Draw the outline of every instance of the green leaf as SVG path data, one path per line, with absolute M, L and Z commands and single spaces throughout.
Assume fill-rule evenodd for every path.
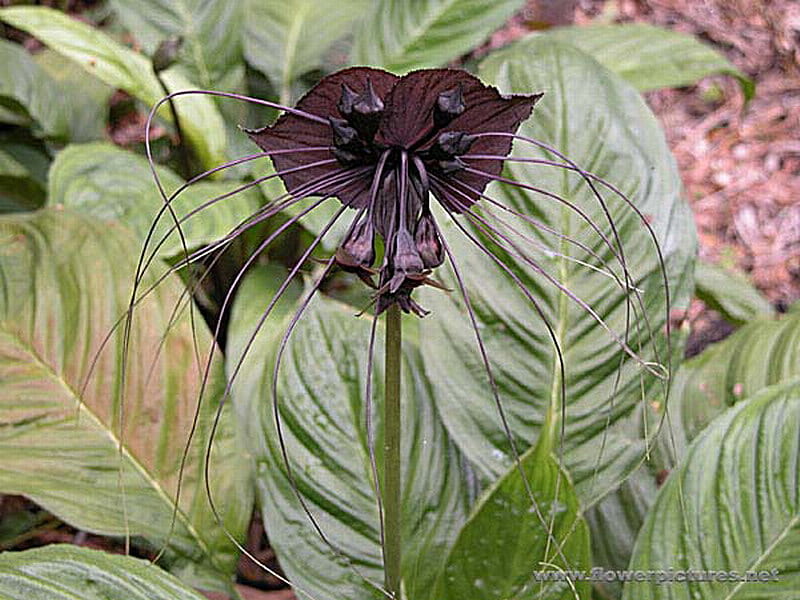
M 667 87 L 678 87 L 690 85 L 707 76 L 717 74 L 731 75 L 738 80 L 747 100 L 754 96 L 755 84 L 720 53 L 710 46 L 689 35 L 640 23 L 619 25 L 608 25 L 574 26 L 554 29 L 541 35 L 548 39 L 571 44 L 586 52 L 607 68 L 620 75 L 640 91 L 645 91 Z
M 582 167 L 609 179 L 623 190 L 651 222 L 665 258 L 674 307 L 688 303 L 696 241 L 691 213 L 682 198 L 679 174 L 658 123 L 637 92 L 577 49 L 535 37 L 493 55 L 481 65 L 481 76 L 508 92 L 546 92 L 520 133 L 554 144 Z M 590 506 L 615 487 L 642 461 L 646 450 L 643 436 L 628 423 L 644 399 L 660 394 L 660 384 L 621 350 L 618 344 L 596 320 L 516 256 L 493 245 L 493 250 L 530 290 L 550 322 L 565 356 L 567 399 L 563 458 L 584 507 Z M 468 290 L 512 432 L 522 450 L 534 442 L 546 422 L 553 436 L 560 433 L 561 402 L 559 368 L 550 335 L 527 298 L 506 274 L 459 231 L 446 217 L 442 225 Z M 425 367 L 434 389 L 438 411 L 460 449 L 474 462 L 485 479 L 493 479 L 508 470 L 512 457 L 455 277 L 444 268 L 437 273 L 454 292 L 430 291 L 420 295 L 422 304 L 433 311 L 421 340 Z M 626 318 L 625 293 L 615 281 L 573 261 L 599 263 L 590 254 L 481 201 L 483 215 L 496 214 L 534 242 L 515 241 L 523 251 L 590 305 L 620 338 L 624 337 Z M 665 320 L 664 290 L 655 248 L 642 223 L 622 201 L 603 192 L 621 239 L 635 286 L 642 290 L 649 321 L 662 361 L 666 360 L 662 330 Z M 553 200 L 506 185 L 496 185 L 487 193 L 496 200 L 590 246 L 622 277 L 608 247 L 574 212 Z M 606 235 L 613 237 L 599 205 L 580 178 L 557 168 L 506 162 L 506 174 L 515 180 L 559 194 L 582 208 Z M 641 351 L 647 361 L 655 359 L 644 319 L 632 316 L 629 346 Z M 549 158 L 527 144 L 517 143 L 515 156 Z M 614 389 L 619 362 L 623 361 L 616 393 Z
M 182 584 L 172 576 L 147 561 L 126 556 L 114 555 L 91 549 L 67 545 L 52 545 L 22 552 L 7 552 L 0 555 L 0 597 L 6 600 L 93 600 L 202 600 L 202 596 Z
M 30 143 L 2 139 L 0 143 L 0 213 L 33 210 L 44 204 L 46 195 L 46 179 L 49 166 L 49 158 L 43 149 Z
M 0 104 L 24 118 L 33 121 L 42 136 L 58 139 L 65 139 L 68 134 L 69 125 L 67 119 L 67 112 L 61 109 L 61 90 L 48 74 L 39 66 L 22 46 L 0 39 Z
M 609 570 L 624 570 L 628 567 L 638 533 L 658 493 L 658 489 L 672 466 L 671 443 L 674 438 L 675 422 L 670 420 L 665 423 L 661 435 L 654 440 L 650 439 L 647 459 L 614 490 L 588 509 L 584 515 L 590 530 L 593 564 Z M 638 434 L 642 439 L 659 426 L 660 412 L 655 403 L 641 407 L 630 422 L 629 436 L 634 437 Z M 620 598 L 622 591 L 622 581 L 604 579 L 591 582 L 599 598 Z M 644 418 L 648 418 L 649 428 L 643 425 Z
M 415 69 L 441 66 L 472 50 L 475 46 L 485 41 L 492 32 L 501 26 L 518 10 L 524 6 L 524 0 L 378 0 L 356 31 L 351 62 L 379 67 L 398 73 L 404 73 Z
M 74 62 L 50 49 L 44 49 L 33 56 L 36 62 L 57 84 L 60 94 L 60 99 L 56 104 L 67 114 L 69 141 L 77 143 L 101 139 L 106 137 L 106 130 L 109 113 L 109 100 L 113 92 L 112 88 L 96 78 L 87 78 L 84 70 Z
M 0 102 L 0 123 L 19 126 L 22 127 L 29 127 L 31 124 L 31 120 L 29 116 L 23 114 L 25 111 L 13 101 L 7 102 Z
M 663 486 L 638 538 L 629 569 L 661 571 L 666 576 L 669 569 L 715 571 L 727 578 L 730 570 L 745 578 L 749 572 L 764 576 L 767 581 L 693 581 L 677 583 L 631 582 L 625 584 L 623 598 L 682 599 L 699 598 L 738 600 L 748 598 L 793 598 L 800 587 L 800 570 L 796 551 L 800 543 L 800 505 L 798 493 L 800 486 L 800 384 L 796 381 L 766 389 L 722 414 L 695 440 L 681 464 Z
M 437 590 L 429 597 L 438 600 L 487 600 L 499 598 L 530 599 L 546 599 L 588 597 L 588 584 L 577 582 L 573 591 L 567 582 L 540 582 L 536 577 L 535 572 L 588 569 L 590 565 L 589 533 L 585 522 L 579 517 L 579 503 L 568 477 L 551 455 L 546 444 L 539 444 L 527 452 L 521 463 L 540 512 L 533 508 L 519 469 L 515 465 L 481 498 L 450 551 L 446 564 L 437 582 Z M 553 550 L 556 543 L 561 545 L 561 553 Z
M 142 45 L 147 53 L 152 55 L 161 41 L 173 36 L 182 36 L 183 44 L 179 61 L 186 66 L 191 79 L 206 88 L 212 87 L 234 67 L 241 63 L 242 51 L 240 38 L 243 22 L 243 3 L 220 0 L 112 0 L 111 5 L 122 23 Z
M 774 314 L 774 309 L 767 299 L 762 296 L 752 285 L 743 274 L 733 272 L 726 268 L 703 261 L 699 261 L 696 267 L 696 295 L 709 307 L 719 312 L 730 322 L 737 325 L 743 325 L 755 318 Z
M 8 110 L 13 111 L 14 123 L 27 126 L 32 125 L 35 135 L 57 141 L 85 141 L 104 137 L 108 113 L 108 101 L 112 92 L 111 88 L 96 79 L 86 77 L 82 69 L 70 61 L 47 49 L 31 56 L 19 45 L 0 39 L 0 103 Z
M 152 107 L 164 94 L 153 72 L 151 63 L 146 57 L 116 42 L 98 29 L 70 17 L 63 13 L 44 7 L 28 7 L 23 6 L 0 9 L 0 20 L 5 22 L 36 37 L 55 51 L 78 63 L 85 70 L 114 88 L 119 88 L 136 97 Z M 224 161 L 225 133 L 223 121 L 213 101 L 205 96 L 182 97 L 175 101 L 183 128 L 201 160 L 209 168 Z M 162 75 L 170 92 L 196 88 L 177 68 L 165 71 Z M 166 120 L 172 117 L 164 105 L 160 112 Z
M 13 156 L 4 149 L 0 151 L 0 175 L 7 177 L 27 177 L 29 174 L 28 169 Z
M 754 394 L 766 386 L 790 380 L 800 375 L 800 305 L 796 305 L 788 314 L 779 319 L 762 318 L 745 325 L 723 341 L 712 345 L 699 355 L 681 365 L 673 383 L 672 400 L 670 405 L 671 417 L 678 426 L 674 431 L 678 457 L 682 455 L 686 445 L 702 431 L 709 422 L 731 405 Z
M 183 286 L 172 276 L 138 305 L 130 336 L 130 358 L 123 378 L 121 359 L 123 339 L 121 327 L 102 346 L 108 332 L 127 307 L 138 248 L 128 232 L 118 224 L 99 221 L 61 210 L 52 209 L 0 219 L 0 381 L 0 493 L 23 494 L 77 528 L 105 535 L 142 536 L 155 549 L 169 542 L 168 568 L 200 587 L 226 588 L 237 563 L 237 553 L 209 510 L 202 476 L 211 420 L 219 402 L 223 377 L 221 361 L 215 360 L 185 467 L 177 513 L 175 498 L 181 461 L 197 405 L 201 365 L 196 362 L 188 313 L 173 314 Z M 216 436 L 210 469 L 212 490 L 227 530 L 239 538 L 248 524 L 252 499 L 250 473 L 226 410 Z M 194 321 L 201 360 L 208 356 L 211 337 L 197 314 Z M 150 285 L 158 273 L 152 272 L 142 285 Z M 174 327 L 164 334 L 174 316 Z
M 49 158 L 45 153 L 43 146 L 37 146 L 32 143 L 27 143 L 23 140 L 4 139 L 0 141 L 0 171 L 4 176 L 17 177 L 28 177 L 44 188 L 47 183 L 47 173 L 50 165 Z
M 119 221 L 135 232 L 141 244 L 145 241 L 149 228 L 164 203 L 158 192 L 146 159 L 141 156 L 107 143 L 92 143 L 69 146 L 57 156 L 50 171 L 48 204 L 52 206 L 60 205 L 105 221 Z M 189 249 L 210 243 L 224 236 L 258 208 L 259 196 L 257 192 L 250 190 L 237 193 L 204 209 L 180 224 Z M 210 200 L 240 187 L 244 182 L 228 181 L 210 183 L 202 182 L 191 185 L 171 203 L 179 219 Z M 149 249 L 154 250 L 163 236 L 169 235 L 157 254 L 163 257 L 173 257 L 182 253 L 183 249 L 180 238 L 169 212 L 165 211 L 150 243 Z M 168 196 L 185 182 L 166 167 L 158 167 L 157 171 Z
M 627 568 L 632 554 L 637 535 L 657 495 L 657 481 L 651 472 L 649 463 L 640 467 L 615 490 L 593 506 L 585 515 L 591 534 L 592 556 L 593 564 L 611 570 L 623 570 Z M 622 591 L 621 583 L 610 581 L 594 582 L 594 586 L 600 589 L 600 598 L 620 598 Z
M 286 3 L 280 0 L 247 0 L 245 7 L 246 15 L 244 41 L 244 51 L 248 62 L 269 77 L 276 89 L 280 91 L 281 102 L 285 104 L 291 103 L 292 89 L 298 78 L 322 65 L 324 55 L 331 45 L 350 31 L 354 22 L 361 18 L 369 9 L 371 3 L 366 0 L 294 0 L 291 10 L 287 10 Z
M 329 198 L 313 210 L 302 216 L 298 222 L 304 229 L 316 237 L 325 229 L 341 207 L 341 202 L 336 198 Z M 259 188 L 264 198 L 271 202 L 287 193 L 282 181 L 279 177 L 274 177 L 275 172 L 274 165 L 268 161 L 254 163 L 252 176 L 257 179 L 269 178 L 259 184 Z M 350 221 L 345 212 L 328 230 L 319 247 L 325 252 L 334 252 L 345 235 L 350 225 Z M 311 206 L 313 202 L 320 199 L 319 197 L 311 197 L 289 206 L 282 212 L 288 216 L 293 217 L 298 216 Z
M 39 535 L 60 523 L 57 519 L 41 508 L 20 503 L 12 503 L 0 522 L 0 551 L 22 546 L 21 544 Z
M 319 600 L 377 598 L 381 595 L 360 576 L 383 586 L 378 513 L 371 475 L 364 418 L 367 347 L 371 324 L 367 318 L 355 318 L 356 309 L 322 297 L 315 299 L 292 335 L 279 374 L 279 398 L 280 414 L 295 482 L 328 539 L 343 552 L 353 569 L 321 540 L 301 507 L 287 477 L 280 452 L 272 413 L 270 389 L 276 346 L 296 305 L 288 301 L 269 319 L 248 354 L 233 389 L 233 398 L 257 461 L 257 485 L 266 527 L 286 574 L 297 587 Z M 467 510 L 459 467 L 460 457 L 437 418 L 413 341 L 407 338 L 404 351 L 403 456 L 404 492 L 403 500 L 404 586 L 409 598 L 426 597 Z M 235 302 L 228 342 L 227 371 L 230 378 L 254 327 L 286 271 L 277 276 L 262 274 L 247 279 Z M 376 448 L 382 447 L 382 326 L 377 333 L 373 409 Z

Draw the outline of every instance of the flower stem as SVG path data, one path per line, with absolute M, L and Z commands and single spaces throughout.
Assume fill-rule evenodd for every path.
M 384 483 L 383 487 L 384 523 L 384 556 L 385 586 L 395 599 L 400 600 L 401 547 L 401 418 L 400 387 L 401 365 L 401 313 L 398 304 L 394 303 L 386 309 L 385 374 L 384 427 Z

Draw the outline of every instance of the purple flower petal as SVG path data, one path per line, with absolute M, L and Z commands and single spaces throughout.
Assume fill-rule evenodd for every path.
M 326 77 L 304 95 L 297 105 L 298 109 L 325 119 L 325 123 L 315 121 L 286 112 L 271 126 L 246 132 L 261 149 L 268 151 L 283 149 L 300 149 L 306 147 L 333 146 L 333 132 L 326 120 L 330 117 L 339 118 L 343 117 L 339 110 L 339 102 L 342 96 L 342 84 L 346 85 L 357 93 L 363 93 L 368 78 L 378 96 L 386 98 L 399 77 L 381 70 L 363 67 L 356 67 L 337 72 Z M 286 174 L 281 178 L 287 190 L 293 193 L 299 186 L 341 173 L 344 167 L 338 162 L 313 167 Z M 369 195 L 369 183 L 356 182 L 343 188 L 337 188 L 336 184 L 327 187 L 323 186 L 317 195 L 333 193 L 345 204 L 358 208 L 366 205 Z M 334 159 L 333 153 L 329 150 L 280 154 L 272 157 L 276 170 L 281 171 L 328 159 Z
M 463 71 L 448 69 L 431 69 L 411 72 L 398 81 L 385 101 L 386 110 L 376 137 L 376 142 L 386 146 L 395 146 L 419 152 L 431 148 L 443 132 L 460 132 L 471 134 L 495 132 L 514 133 L 530 113 L 542 94 L 502 96 L 494 87 L 485 85 L 476 77 Z M 461 212 L 464 203 L 471 204 L 479 199 L 479 195 L 491 181 L 492 177 L 456 170 L 446 174 L 449 179 L 466 184 L 475 190 L 465 191 L 470 201 L 459 195 L 453 197 L 440 187 L 437 196 L 450 210 Z M 508 156 L 512 145 L 511 137 L 480 137 L 472 144 L 471 153 Z M 457 89 L 463 97 L 464 110 L 441 128 L 436 127 L 435 111 L 441 97 L 448 102 Z M 503 162 L 499 160 L 472 160 L 470 165 L 491 175 L 501 174 Z

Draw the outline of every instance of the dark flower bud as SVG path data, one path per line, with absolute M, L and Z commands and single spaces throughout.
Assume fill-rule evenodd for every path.
M 352 113 L 354 104 L 358 100 L 359 96 L 355 91 L 346 84 L 343 83 L 341 87 L 342 93 L 338 104 L 338 108 L 341 114 L 347 117 Z
M 406 273 L 419 273 L 424 269 L 424 265 L 411 235 L 406 229 L 402 229 L 397 232 L 394 242 L 394 247 L 391 259 L 394 270 Z
M 425 269 L 432 269 L 441 265 L 444 261 L 444 253 L 442 244 L 437 231 L 433 217 L 430 213 L 423 215 L 417 224 L 415 235 L 415 240 L 416 248 L 422 260 Z
M 349 121 L 361 135 L 364 140 L 372 140 L 378 127 L 382 115 L 384 110 L 384 102 L 377 96 L 369 79 L 367 79 L 365 91 L 352 103 L 352 111 L 348 117 Z
M 368 115 L 377 113 L 381 113 L 384 109 L 384 103 L 376 94 L 372 85 L 371 81 L 367 78 L 365 91 L 354 102 L 352 108 L 354 112 L 364 115 Z
M 467 153 L 477 138 L 473 135 L 462 132 L 445 132 L 439 135 L 433 148 L 435 156 L 443 158 L 450 158 L 462 155 Z
M 159 73 L 165 70 L 174 64 L 177 60 L 179 52 L 183 42 L 183 38 L 179 36 L 173 36 L 161 42 L 158 46 L 152 58 L 152 66 L 155 73 Z
M 390 257 L 390 260 L 394 273 L 389 286 L 389 292 L 394 293 L 398 289 L 405 279 L 406 275 L 421 273 L 424 269 L 424 265 L 411 234 L 405 229 L 399 229 L 396 234 Z
M 336 251 L 335 256 L 335 262 L 344 271 L 356 274 L 365 284 L 372 288 L 377 288 L 372 278 L 376 271 L 371 267 L 375 259 L 374 228 L 370 218 L 366 218 L 357 224 Z
M 445 126 L 465 110 L 465 104 L 461 85 L 439 94 L 434 110 L 434 122 L 436 126 L 440 128 Z
M 334 145 L 338 148 L 346 148 L 353 149 L 360 146 L 358 132 L 352 127 L 345 120 L 332 117 L 329 117 L 329 121 L 333 134 Z
M 371 218 L 365 218 L 355 226 L 353 230 L 341 246 L 341 250 L 352 260 L 352 264 L 345 266 L 371 267 L 375 259 L 374 230 Z
M 401 289 L 395 293 L 386 293 L 378 296 L 377 303 L 377 314 L 380 315 L 390 306 L 396 303 L 404 313 L 408 314 L 413 313 L 421 318 L 426 316 L 431 313 L 426 310 L 411 298 L 411 290 Z

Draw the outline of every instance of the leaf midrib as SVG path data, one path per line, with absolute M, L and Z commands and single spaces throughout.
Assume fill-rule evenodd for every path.
M 218 563 L 206 542 L 199 534 L 184 511 L 172 501 L 163 486 L 155 479 L 151 475 L 145 466 L 135 458 L 128 449 L 114 433 L 110 431 L 103 421 L 81 398 L 77 390 L 48 364 L 36 351 L 31 345 L 16 332 L 10 331 L 7 327 L 3 327 L 8 336 L 17 341 L 19 347 L 29 355 L 53 380 L 57 381 L 78 404 L 78 410 L 88 415 L 92 420 L 117 448 L 121 448 L 121 453 L 136 470 L 164 501 L 171 511 L 175 510 L 176 516 L 187 530 L 214 567 L 223 572 L 225 571 Z
M 561 375 L 558 359 L 554 348 L 550 395 L 550 405 L 547 411 L 553 415 L 548 419 L 552 428 L 562 419 L 557 409 L 561 388 Z M 557 290 L 559 298 L 557 312 L 557 321 L 554 329 L 556 338 L 560 348 L 564 348 L 564 341 L 567 329 L 569 312 L 568 301 L 566 294 Z M 570 251 L 564 237 L 560 237 L 559 247 L 560 255 L 558 259 L 560 284 L 568 288 L 569 267 L 566 257 Z M 565 155 L 569 155 L 569 150 L 567 146 L 569 138 L 567 122 L 562 117 L 559 135 L 562 141 L 562 151 Z M 564 236 L 570 235 L 570 216 L 567 208 L 562 206 L 560 213 L 562 219 L 561 232 Z M 566 99 L 563 78 L 558 78 L 558 84 L 562 101 L 562 115 L 567 114 Z M 563 189 L 568 192 L 569 188 L 566 170 L 563 174 Z M 555 440 L 555 432 L 553 428 L 549 433 L 550 440 Z M 562 358 L 566 364 L 566 358 L 562 349 Z M 562 402 L 566 403 L 567 398 L 562 398 Z M 563 384 L 566 390 L 566 380 Z

